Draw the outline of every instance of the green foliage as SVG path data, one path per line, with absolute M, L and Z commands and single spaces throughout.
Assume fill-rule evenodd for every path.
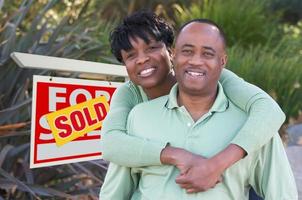
M 300 53 L 293 52 L 294 46 L 295 46 L 291 40 L 284 38 L 273 50 L 269 46 L 265 46 L 260 45 L 248 48 L 249 49 L 243 48 L 239 45 L 235 45 L 229 49 L 228 53 L 229 57 L 228 65 L 230 69 L 248 81 L 260 87 L 269 93 L 280 105 L 288 117 L 297 117 L 302 107 L 302 51 L 300 50 Z M 300 49 L 302 49 L 301 45 Z
M 302 1 L 300 0 L 272 0 L 271 6 L 270 6 L 273 11 L 277 11 L 281 10 L 283 14 L 282 15 L 283 20 L 287 22 L 293 23 L 297 23 L 298 21 L 302 19 Z
M 54 6 L 57 0 L 49 1 L 31 21 L 27 21 L 26 18 L 33 2 L 24 0 L 18 11 L 8 18 L 1 28 L 0 37 L 1 44 L 0 45 L 0 77 L 1 81 L 0 90 L 0 124 L 11 123 L 15 123 L 24 120 L 24 116 L 27 115 L 27 120 L 31 119 L 28 110 L 23 108 L 30 104 L 30 98 L 28 93 L 30 85 L 29 83 L 33 74 L 44 74 L 48 72 L 37 70 L 19 69 L 10 57 L 10 53 L 14 51 L 23 52 L 69 58 L 83 59 L 94 58 L 99 58 L 110 53 L 103 49 L 108 49 L 107 44 L 95 39 L 90 35 L 92 31 L 99 31 L 100 38 L 108 35 L 108 28 L 102 23 L 94 24 L 97 26 L 91 27 L 85 27 L 87 19 L 80 22 L 82 23 L 71 23 L 68 21 L 72 18 L 69 15 L 65 16 L 58 24 L 54 25 L 48 24 L 48 18 L 45 18 L 46 13 Z M 11 117 L 13 116 L 20 116 L 18 117 Z
M 100 60 L 108 56 L 108 43 L 104 44 L 104 36 L 108 34 L 109 25 L 100 21 L 93 24 L 87 23 L 88 19 L 77 14 L 75 16 L 72 9 L 63 16 L 55 17 L 49 14 L 59 1 L 57 0 L 51 0 L 46 4 L 38 4 L 40 7 L 36 5 L 34 0 L 23 0 L 17 10 L 9 5 L 5 3 L 4 8 L 8 6 L 10 9 L 0 13 L 1 19 L 0 28 L 0 106 L 0 197 L 7 199 L 52 199 L 78 197 L 84 196 L 91 199 L 97 199 L 99 189 L 105 174 L 106 164 L 104 161 L 88 162 L 31 170 L 28 165 L 29 161 L 29 144 L 31 104 L 31 92 L 32 78 L 33 74 L 49 74 L 49 71 L 39 70 L 22 69 L 17 66 L 9 56 L 14 51 L 61 57 L 80 59 Z M 34 10 L 34 15 L 30 12 Z M 81 17 L 81 21 L 76 20 Z M 96 31 L 99 33 L 92 33 Z
M 277 36 L 279 32 L 277 22 L 278 17 L 274 16 L 270 16 L 266 14 L 267 1 L 259 0 L 248 0 L 244 1 L 236 0 L 205 0 L 196 4 L 192 4 L 192 6 L 187 9 L 178 8 L 176 11 L 177 21 L 177 25 L 178 27 L 182 24 L 191 19 L 198 18 L 205 18 L 213 20 L 223 28 L 227 36 L 228 44 L 230 46 L 239 43 L 244 46 L 247 46 L 253 44 L 262 44 L 269 40 L 273 39 Z
M 70 164 L 52 167 L 46 167 L 38 169 L 29 169 L 28 162 L 29 164 L 29 144 L 25 142 L 25 144 L 17 146 L 7 144 L 1 148 L 0 155 L 0 197 L 7 199 L 16 199 L 20 200 L 37 199 L 97 199 L 100 186 L 104 178 L 107 167 L 107 164 L 102 160 Z
M 147 0 L 103 0 L 101 3 L 97 1 L 95 1 L 90 5 L 94 7 L 97 7 L 97 10 L 99 10 L 102 17 L 103 18 L 108 20 L 115 21 L 115 20 L 119 21 L 128 15 L 134 12 L 135 11 L 144 9 L 146 10 L 150 10 L 156 12 L 157 14 L 165 16 L 167 18 L 173 18 L 173 6 L 181 4 L 181 5 L 188 6 L 193 2 L 197 2 L 200 0 L 193 0 L 189 1 L 183 0 L 168 0 L 164 1 L 160 0 L 151 0 L 153 1 Z

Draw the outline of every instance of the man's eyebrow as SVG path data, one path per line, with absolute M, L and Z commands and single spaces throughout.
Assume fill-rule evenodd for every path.
M 215 53 L 217 52 L 211 47 L 207 46 L 203 46 L 201 47 L 207 50 L 213 51 Z
M 185 44 L 181 46 L 181 48 L 190 47 L 194 47 L 194 45 L 190 44 Z
M 209 50 L 215 53 L 217 52 L 211 47 L 209 46 L 203 46 L 201 47 L 207 50 Z M 189 47 L 193 48 L 195 46 L 191 44 L 185 44 L 180 47 L 182 48 Z

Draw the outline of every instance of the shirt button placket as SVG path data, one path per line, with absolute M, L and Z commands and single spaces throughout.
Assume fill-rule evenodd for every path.
M 187 135 L 186 139 L 185 146 L 186 149 L 190 149 L 192 142 L 193 136 L 192 138 L 193 134 L 193 123 L 189 121 L 188 121 L 186 125 L 187 125 Z

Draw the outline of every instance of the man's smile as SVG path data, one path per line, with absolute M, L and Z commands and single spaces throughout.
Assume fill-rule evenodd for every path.
M 188 75 L 189 77 L 196 78 L 200 78 L 206 76 L 206 71 L 201 69 L 191 68 L 185 70 L 185 75 Z

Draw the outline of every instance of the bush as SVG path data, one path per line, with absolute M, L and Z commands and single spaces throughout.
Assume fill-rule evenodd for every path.
M 267 7 L 268 1 L 258 0 L 248 0 L 244 1 L 236 0 L 206 0 L 191 5 L 188 9 L 180 9 L 176 10 L 177 22 L 178 27 L 185 22 L 191 19 L 198 18 L 205 18 L 213 20 L 223 28 L 226 34 L 229 46 L 231 46 L 238 43 L 246 47 L 250 45 L 263 44 L 269 40 L 273 40 L 280 34 L 280 30 L 278 28 L 278 16 L 267 15 Z
M 281 10 L 283 14 L 282 15 L 283 20 L 287 22 L 296 23 L 300 20 L 302 19 L 302 1 L 300 0 L 272 0 L 271 7 L 273 11 L 277 11 Z
M 100 186 L 105 175 L 106 169 L 106 163 L 100 160 L 96 161 L 78 163 L 38 169 L 29 169 L 29 151 L 31 103 L 31 92 L 32 78 L 33 74 L 38 74 L 49 75 L 49 71 L 42 70 L 22 69 L 17 66 L 10 57 L 10 53 L 15 51 L 54 56 L 81 59 L 86 59 L 92 56 L 100 58 L 103 56 L 102 49 L 108 49 L 106 45 L 90 36 L 90 32 L 96 28 L 101 30 L 98 34 L 102 33 L 107 36 L 106 32 L 107 28 L 98 23 L 92 27 L 88 27 L 85 20 L 79 22 L 72 18 L 71 15 L 67 15 L 60 20 L 58 24 L 54 23 L 50 23 L 51 19 L 46 15 L 53 7 L 59 1 L 55 0 L 48 1 L 48 4 L 43 7 L 38 7 L 32 16 L 30 11 L 33 5 L 34 0 L 23 0 L 18 10 L 12 14 L 8 13 L 0 13 L 1 20 L 0 25 L 0 78 L 1 82 L 0 87 L 0 193 L 0 199 L 16 199 L 23 200 L 49 198 L 47 199 L 69 198 L 73 197 L 97 199 Z
M 229 58 L 228 67 L 246 80 L 260 87 L 269 93 L 279 104 L 285 112 L 288 117 L 297 117 L 302 107 L 302 54 L 301 49 L 299 54 L 290 53 L 294 50 L 294 45 L 292 45 L 292 41 L 284 38 L 276 48 L 272 49 L 267 46 L 260 45 L 246 49 L 239 45 L 235 45 L 228 50 Z

